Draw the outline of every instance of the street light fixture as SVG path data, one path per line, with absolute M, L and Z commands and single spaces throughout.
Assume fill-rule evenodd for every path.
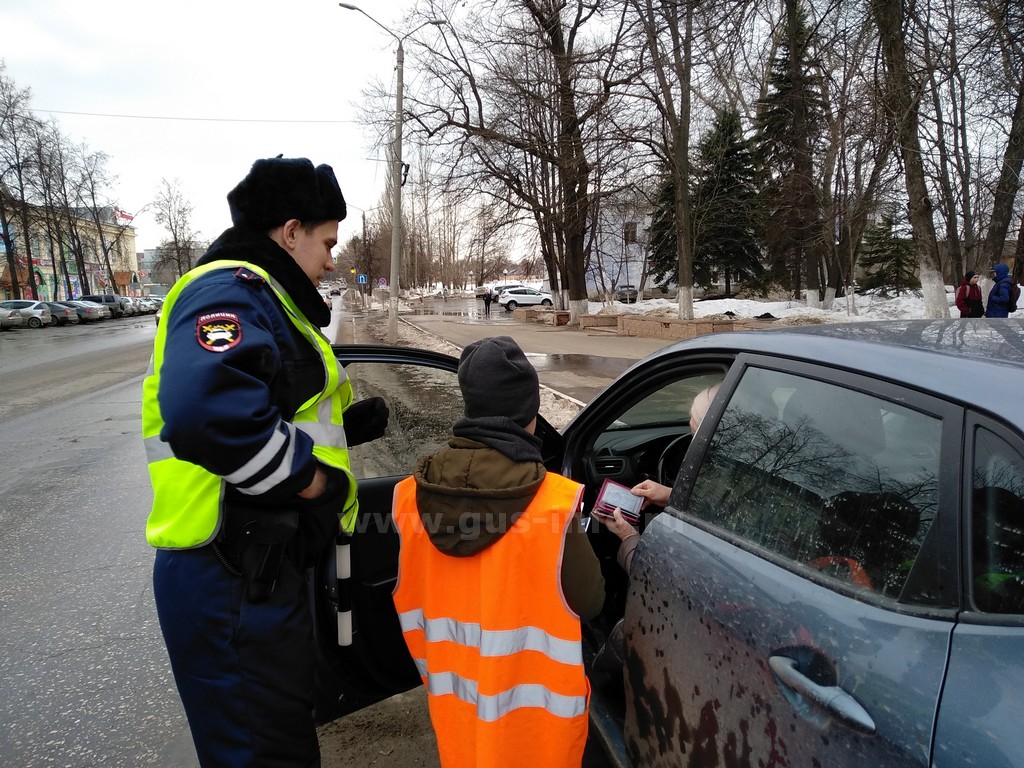
M 403 171 L 402 155 L 404 50 L 403 43 L 406 38 L 425 26 L 431 25 L 440 26 L 446 24 L 445 20 L 427 20 L 401 37 L 364 10 L 354 5 L 338 2 L 341 8 L 359 12 L 396 40 L 398 45 L 396 55 L 396 102 L 394 124 L 394 137 L 392 147 L 392 233 L 389 295 L 389 313 L 388 344 L 397 345 L 397 314 L 399 278 L 401 227 L 401 191 Z

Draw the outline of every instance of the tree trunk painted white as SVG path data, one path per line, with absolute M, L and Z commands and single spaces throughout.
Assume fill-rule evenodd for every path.
M 925 304 L 925 317 L 934 319 L 950 317 L 949 306 L 949 301 L 946 293 L 944 280 L 941 273 L 933 267 L 929 261 L 922 259 L 919 268 L 919 275 L 922 288 L 922 293 Z
M 851 288 L 847 287 L 847 291 L 845 297 L 848 316 L 859 316 L 856 303 L 856 296 L 854 292 Z
M 825 296 L 821 307 L 826 310 L 831 311 L 833 307 L 836 296 L 836 287 L 829 285 L 824 289 Z
M 677 296 L 679 317 L 681 319 L 690 320 L 694 319 L 693 300 L 693 287 L 688 285 L 679 287 Z
M 823 303 L 819 298 L 819 292 L 817 288 L 808 288 L 804 293 L 805 303 L 808 308 L 819 309 L 823 309 Z
M 570 324 L 574 325 L 578 325 L 579 323 L 580 316 L 587 313 L 589 303 L 587 299 L 581 299 L 577 300 L 568 300 L 568 306 L 570 314 Z

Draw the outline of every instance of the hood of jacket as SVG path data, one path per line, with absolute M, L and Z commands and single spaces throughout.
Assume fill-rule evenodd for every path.
M 330 323 L 331 313 L 317 289 L 292 257 L 265 233 L 241 227 L 231 227 L 220 235 L 196 264 L 196 267 L 216 260 L 229 259 L 249 262 L 267 271 L 282 287 L 310 322 L 319 327 L 325 327 Z
M 533 461 L 514 461 L 500 451 L 468 438 L 452 437 L 447 447 L 420 459 L 413 474 L 416 484 L 416 500 L 418 512 L 431 541 L 438 550 L 446 554 L 459 557 L 472 556 L 492 545 L 507 532 L 530 504 L 544 479 L 546 470 L 542 463 Z
M 995 274 L 995 278 L 997 281 L 1008 277 L 1009 273 L 1009 266 L 1003 263 L 995 264 L 994 270 Z

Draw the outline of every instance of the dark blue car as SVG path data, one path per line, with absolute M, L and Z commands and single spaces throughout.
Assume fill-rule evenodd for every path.
M 667 507 L 645 509 L 641 540 L 628 576 L 614 562 L 618 539 L 594 523 L 589 534 L 604 565 L 608 595 L 603 616 L 584 629 L 590 658 L 603 646 L 612 628 L 623 619 L 624 659 L 621 669 L 594 670 L 590 726 L 615 764 L 641 766 L 1024 766 L 1024 323 L 1012 319 L 875 322 L 712 334 L 670 346 L 638 363 L 600 394 L 562 431 L 540 424 L 548 467 L 587 485 L 587 511 L 606 478 L 630 486 L 649 476 L 673 487 Z M 338 587 L 332 558 L 319 569 L 323 677 L 319 717 L 325 720 L 420 682 L 405 652 L 391 601 L 398 542 L 390 523 L 391 489 L 412 467 L 410 461 L 444 442 L 461 410 L 453 358 L 421 351 L 370 347 L 337 348 L 360 392 L 387 397 L 396 429 L 354 457 L 360 481 L 361 531 L 352 541 L 352 580 Z M 721 385 L 696 436 L 690 435 L 688 406 L 696 393 L 719 381 Z M 339 648 L 335 628 L 338 593 L 352 591 L 353 641 Z

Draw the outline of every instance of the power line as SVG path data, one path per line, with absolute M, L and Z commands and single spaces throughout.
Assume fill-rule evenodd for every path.
M 269 119 L 223 118 L 163 116 L 147 115 L 131 115 L 83 112 L 34 108 L 34 111 L 52 114 L 138 120 L 205 122 L 289 124 L 344 124 L 355 123 L 355 120 L 303 120 Z

